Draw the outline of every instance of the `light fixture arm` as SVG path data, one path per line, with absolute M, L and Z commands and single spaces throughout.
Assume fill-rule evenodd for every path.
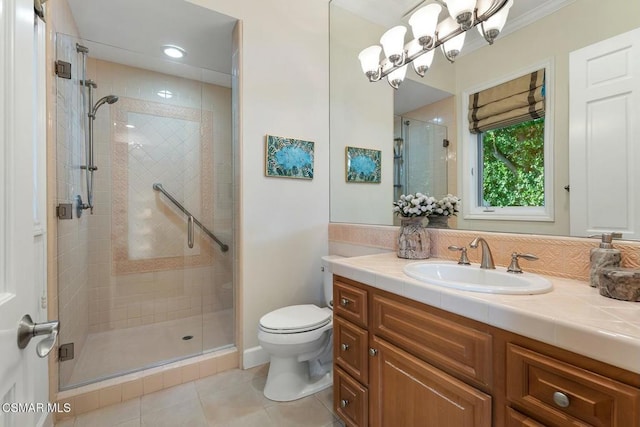
M 480 24 L 481 34 L 489 44 L 493 44 L 497 33 L 495 35 L 484 31 L 484 22 L 486 21 L 505 7 L 510 0 L 497 0 L 483 13 L 480 16 L 476 7 L 466 25 L 463 22 L 448 34 L 441 34 L 437 31 L 432 39 L 423 45 L 421 49 L 411 55 L 408 54 L 408 50 L 406 45 L 401 58 L 391 63 L 381 63 L 376 72 L 367 72 L 366 75 L 370 82 L 376 82 L 387 76 L 401 67 L 412 62 L 417 58 L 436 48 L 441 47 L 445 56 L 448 61 L 453 62 L 459 53 L 459 50 L 453 54 L 444 51 L 444 43 Z M 441 0 L 434 0 L 434 2 L 448 9 L 446 3 Z M 395 86 L 390 82 L 388 83 L 395 88 Z

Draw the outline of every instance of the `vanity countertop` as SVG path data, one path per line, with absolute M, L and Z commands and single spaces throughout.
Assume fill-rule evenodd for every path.
M 416 260 L 399 259 L 394 252 L 330 260 L 332 273 L 469 318 L 587 356 L 640 374 L 640 302 L 619 301 L 601 296 L 596 288 L 592 288 L 585 282 L 546 276 L 553 284 L 554 288 L 551 292 L 535 295 L 513 295 L 491 294 L 463 291 L 427 284 L 409 277 L 402 271 L 405 265 Z M 424 262 L 452 262 L 430 258 Z M 469 268 L 479 268 L 476 263 Z

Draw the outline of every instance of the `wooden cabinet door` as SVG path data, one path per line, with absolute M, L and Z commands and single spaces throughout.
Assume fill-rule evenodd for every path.
M 370 359 L 370 420 L 372 426 L 403 427 L 417 426 L 432 427 L 491 427 L 491 397 L 375 336 L 372 339 L 372 346 L 378 353 Z

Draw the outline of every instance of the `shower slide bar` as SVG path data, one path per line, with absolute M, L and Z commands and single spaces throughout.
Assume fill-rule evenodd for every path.
M 188 211 L 184 207 L 181 203 L 176 200 L 173 196 L 166 191 L 160 183 L 153 183 L 153 189 L 162 193 L 185 214 L 188 218 L 188 233 L 189 247 L 193 247 L 193 224 L 197 225 L 200 229 L 204 232 L 220 246 L 222 252 L 228 251 L 229 247 L 223 243 L 209 230 Z

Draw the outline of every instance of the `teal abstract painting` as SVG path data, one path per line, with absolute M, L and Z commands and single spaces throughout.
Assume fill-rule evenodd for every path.
M 267 134 L 266 149 L 265 175 L 271 177 L 285 177 L 292 178 L 313 179 L 314 167 L 314 142 L 268 135 Z
M 373 183 L 381 183 L 381 151 L 377 150 L 353 147 L 346 147 L 346 182 Z

